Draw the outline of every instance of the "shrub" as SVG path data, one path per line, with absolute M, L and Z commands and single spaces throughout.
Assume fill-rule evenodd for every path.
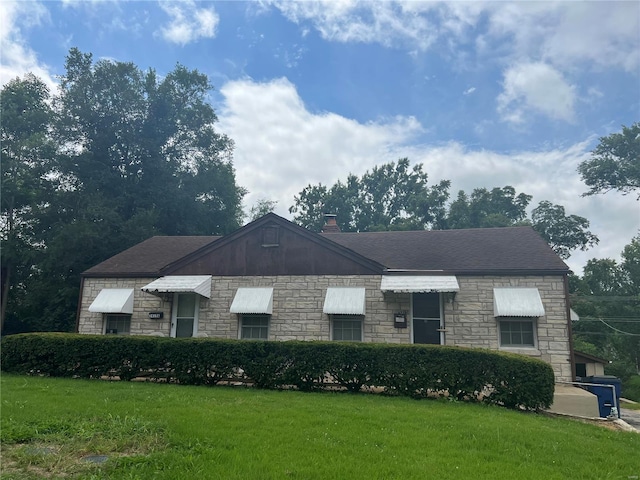
M 364 388 L 382 388 L 387 394 L 420 397 L 445 395 L 457 399 L 498 404 L 511 408 L 539 409 L 548 407 L 553 401 L 554 375 L 550 365 L 530 357 L 486 350 L 443 346 L 329 342 L 278 342 L 193 338 L 179 339 L 133 336 L 102 336 L 56 333 L 32 333 L 3 337 L 1 357 L 3 371 L 16 373 L 89 378 L 118 377 L 124 381 L 143 376 L 152 380 L 166 379 L 184 384 L 213 385 L 225 380 L 241 380 L 261 388 L 296 388 L 306 391 L 336 386 L 355 393 Z
M 622 388 L 622 396 L 631 400 L 638 402 L 640 402 L 640 375 L 634 375 L 623 381 Z

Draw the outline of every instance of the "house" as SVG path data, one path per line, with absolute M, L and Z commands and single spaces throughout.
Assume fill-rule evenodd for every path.
M 398 231 L 355 233 L 341 233 L 331 216 L 322 234 L 313 233 L 274 214 L 270 213 L 224 237 L 153 237 L 83 272 L 77 323 L 77 332 L 89 334 L 123 334 L 281 340 L 320 340 L 441 344 L 509 351 L 537 357 L 551 364 L 558 380 L 573 380 L 567 278 L 569 268 L 531 227 L 517 227 L 437 231 Z

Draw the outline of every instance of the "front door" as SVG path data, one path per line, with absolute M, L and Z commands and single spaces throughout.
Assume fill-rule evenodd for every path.
M 171 333 L 171 337 L 192 337 L 197 333 L 198 307 L 198 299 L 196 294 L 190 293 L 175 293 L 172 312 Z
M 442 323 L 440 293 L 414 293 L 412 297 L 412 315 L 413 343 L 424 344 L 442 344 Z

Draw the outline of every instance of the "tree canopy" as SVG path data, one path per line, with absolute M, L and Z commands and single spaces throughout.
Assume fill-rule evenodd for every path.
M 94 62 L 90 54 L 72 48 L 67 57 L 58 92 L 50 97 L 43 83 L 33 75 L 11 81 L 2 90 L 2 194 L 3 244 L 17 246 L 3 249 L 3 266 L 14 271 L 3 276 L 3 310 L 6 306 L 7 330 L 67 330 L 73 326 L 81 271 L 153 235 L 206 235 L 225 234 L 239 227 L 242 218 L 241 201 L 245 191 L 237 185 L 232 160 L 233 142 L 213 128 L 218 119 L 207 97 L 212 87 L 205 75 L 180 65 L 161 78 L 152 70 L 142 71 L 135 64 L 105 60 Z
M 421 163 L 411 168 L 407 158 L 398 161 L 375 167 L 371 172 L 367 171 L 361 178 L 351 174 L 344 183 L 338 180 L 331 188 L 321 184 L 308 186 L 295 197 L 295 204 L 289 209 L 294 215 L 294 221 L 314 231 L 320 231 L 324 223 L 324 213 L 335 214 L 340 229 L 347 232 L 358 231 L 445 229 L 500 227 L 530 225 L 544 238 L 558 255 L 566 259 L 577 248 L 585 250 L 598 242 L 598 238 L 588 230 L 589 223 L 586 218 L 575 215 L 566 215 L 564 207 L 543 200 L 532 212 L 530 219 L 526 211 L 533 196 L 518 192 L 511 186 L 491 188 L 476 188 L 469 195 L 460 190 L 456 199 L 448 205 L 450 181 L 444 180 L 433 186 L 427 186 L 427 176 Z
M 583 195 L 592 195 L 615 190 L 625 194 L 635 191 L 640 192 L 640 121 L 630 127 L 622 126 L 622 132 L 600 138 L 599 144 L 593 151 L 590 159 L 583 161 L 578 167 L 581 178 L 590 189 Z
M 516 195 L 515 189 L 510 186 L 488 190 L 484 188 L 475 188 L 469 197 L 464 191 L 459 191 L 457 199 L 450 204 L 446 221 L 446 227 L 452 229 L 471 228 L 501 227 L 522 224 L 527 217 L 526 208 L 533 197 L 523 193 Z
M 324 222 L 323 213 L 336 214 L 338 223 L 342 231 L 410 230 L 440 226 L 444 220 L 445 210 L 444 206 L 448 196 L 449 181 L 443 181 L 433 186 L 427 186 L 428 176 L 420 163 L 411 168 L 407 157 L 397 161 L 374 167 L 371 171 L 367 171 L 360 177 L 349 175 L 345 183 L 339 181 L 329 188 L 321 184 L 308 186 L 294 198 L 295 204 L 288 209 L 294 216 L 294 221 L 313 231 L 320 231 Z
M 611 259 L 592 259 L 587 262 L 582 277 L 571 277 L 572 308 L 581 316 L 579 321 L 574 322 L 573 329 L 576 349 L 600 356 L 612 361 L 605 372 L 623 378 L 623 383 L 640 374 L 640 235 L 633 238 L 629 244 L 624 247 L 621 263 Z

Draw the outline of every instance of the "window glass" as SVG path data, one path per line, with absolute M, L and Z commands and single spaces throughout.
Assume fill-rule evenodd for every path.
M 440 293 L 417 293 L 413 295 L 413 318 L 440 318 Z
M 337 315 L 333 315 L 333 340 L 340 341 L 362 341 L 362 316 Z
M 178 294 L 177 318 L 193 318 L 195 315 L 195 308 L 196 298 L 195 294 Z
M 196 334 L 197 303 L 198 302 L 196 294 L 190 293 L 183 294 L 175 294 L 175 300 L 177 303 L 175 307 L 175 318 L 173 319 L 175 332 L 171 333 L 178 337 L 191 337 Z
M 109 314 L 105 316 L 105 323 L 106 321 L 105 332 L 106 334 L 110 334 L 129 335 L 130 331 L 131 315 L 121 314 Z
M 525 346 L 532 347 L 535 345 L 534 336 L 534 328 L 532 320 L 500 320 L 500 342 L 501 346 Z
M 269 315 L 263 315 L 243 314 L 241 317 L 241 339 L 255 339 L 268 340 Z

